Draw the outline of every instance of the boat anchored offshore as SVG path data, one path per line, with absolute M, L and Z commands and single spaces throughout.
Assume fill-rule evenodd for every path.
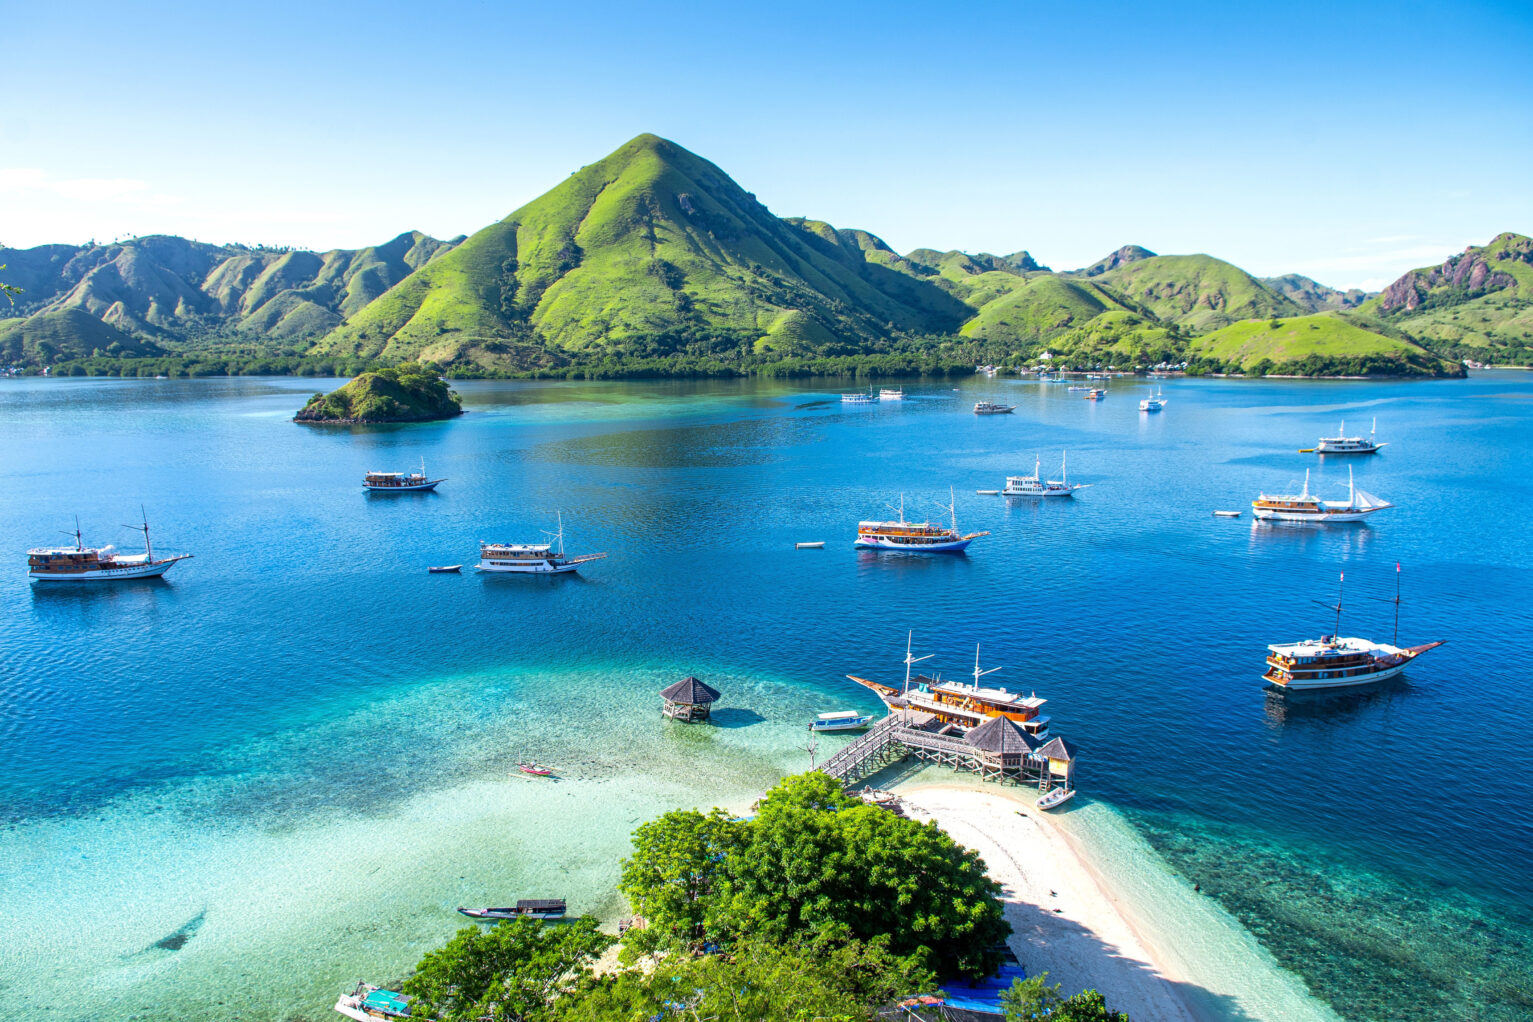
M 841 394 L 841 399 L 842 403 L 853 404 L 860 404 L 877 403 L 879 396 L 874 394 L 870 391 L 866 393 L 858 392 Z
M 76 540 L 75 546 L 34 548 L 28 551 L 28 578 L 40 582 L 82 582 L 115 581 L 159 577 L 177 562 L 191 558 L 193 554 L 178 554 L 160 558 L 153 555 L 146 515 L 141 526 L 125 525 L 145 534 L 145 552 L 141 555 L 122 555 L 115 552 L 113 547 L 85 548 L 79 525 L 71 534 Z
M 980 401 L 975 404 L 973 410 L 975 415 L 1009 414 L 1014 412 L 1015 406 L 987 401 Z
M 600 553 L 571 556 L 566 555 L 563 546 L 562 514 L 560 515 L 558 533 L 546 533 L 554 542 L 538 544 L 496 544 L 480 542 L 481 559 L 477 567 L 478 571 L 506 573 L 535 573 L 546 574 L 574 572 L 583 564 L 605 558 L 607 553 Z
M 1012 720 L 1031 738 L 1041 743 L 1048 737 L 1049 717 L 1040 714 L 1046 700 L 1033 694 L 1024 696 L 1001 687 L 985 687 L 979 679 L 1001 668 L 981 669 L 979 665 L 979 649 L 976 645 L 976 657 L 972 683 L 943 680 L 939 677 L 910 675 L 912 666 L 933 656 L 914 657 L 911 651 L 912 635 L 907 637 L 906 673 L 903 686 L 898 688 L 848 674 L 849 679 L 874 691 L 891 710 L 908 709 L 931 714 L 940 721 L 964 729 L 975 727 L 993 717 L 1004 716 Z
M 1141 400 L 1139 404 L 1140 410 L 1146 412 L 1158 412 L 1164 409 L 1166 402 L 1161 393 L 1157 390 L 1157 394 Z
M 890 507 L 899 514 L 899 521 L 863 521 L 858 523 L 858 534 L 854 546 L 858 549 L 895 550 L 920 553 L 963 552 L 974 539 L 989 535 L 988 531 L 960 535 L 957 530 L 954 505 L 950 503 L 951 528 L 930 522 L 913 523 L 905 521 L 902 494 L 898 508 Z
M 1262 677 L 1263 681 L 1288 691 L 1341 688 L 1369 684 L 1396 676 L 1420 654 L 1444 644 L 1444 640 L 1406 648 L 1398 647 L 1399 566 L 1397 563 L 1397 596 L 1391 601 L 1397 606 L 1394 644 L 1383 644 L 1360 638 L 1340 636 L 1341 587 L 1335 607 L 1336 623 L 1332 634 L 1317 639 L 1268 646 L 1267 670 Z M 1339 586 L 1344 588 L 1344 572 Z
M 424 460 L 422 459 L 420 471 L 407 473 L 370 471 L 365 475 L 363 485 L 366 492 L 375 493 L 429 492 L 446 479 L 429 479 L 425 471 Z
M 1376 442 L 1376 417 L 1368 437 L 1346 437 L 1345 432 L 1345 424 L 1343 420 L 1338 436 L 1319 439 L 1316 447 L 1312 449 L 1315 454 L 1370 454 L 1375 453 L 1388 444 Z
M 853 711 L 838 711 L 818 714 L 816 720 L 807 725 L 810 731 L 821 732 L 861 730 L 868 727 L 874 719 L 873 715 L 863 715 Z
M 1105 399 L 1107 391 L 1101 388 L 1092 388 L 1087 391 L 1085 395 L 1085 400 L 1098 401 Z
M 1073 496 L 1073 492 L 1090 484 L 1068 484 L 1066 459 L 1062 454 L 1062 480 L 1057 481 L 1043 479 L 1040 469 L 1041 461 L 1035 460 L 1035 473 L 1031 476 L 1007 477 L 1005 488 L 1001 491 L 1002 495 L 1008 497 L 1048 498 Z
M 1298 495 L 1270 495 L 1262 492 L 1252 503 L 1253 517 L 1259 520 L 1324 524 L 1357 522 L 1369 515 L 1393 505 L 1357 488 L 1349 469 L 1349 493 L 1347 501 L 1325 501 L 1309 493 L 1309 474 L 1307 470 L 1303 491 Z
M 903 400 L 905 396 L 902 386 L 901 388 L 881 388 L 879 392 L 878 396 L 881 401 L 890 400 Z
M 499 920 L 525 917 L 541 919 L 560 919 L 566 915 L 566 903 L 564 899 L 524 899 L 509 907 L 492 907 L 477 909 L 458 907 L 456 911 L 471 918 L 483 920 Z

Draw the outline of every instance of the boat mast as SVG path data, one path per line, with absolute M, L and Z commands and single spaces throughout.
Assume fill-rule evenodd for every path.
M 1336 623 L 1332 638 L 1339 638 L 1339 627 L 1342 608 L 1342 599 L 1344 591 L 1344 572 L 1341 572 L 1339 578 L 1338 601 L 1335 608 L 1336 612 Z
M 1067 451 L 1062 451 L 1062 484 L 1068 487 L 1067 460 Z
M 1356 508 L 1354 472 L 1351 466 L 1349 466 L 1349 495 L 1348 508 Z
M 993 673 L 1003 668 L 998 667 L 982 671 L 979 664 L 979 645 L 977 642 L 976 647 L 976 655 L 973 673 L 974 681 L 973 686 L 976 691 L 980 688 L 980 678 L 990 673 Z
M 1306 471 L 1305 480 L 1303 490 L 1300 497 L 1300 501 L 1309 499 L 1308 482 L 1309 484 L 1309 471 L 1307 468 Z
M 907 634 L 907 654 L 904 662 L 906 666 L 905 684 L 902 692 L 902 696 L 907 695 L 910 682 L 911 665 L 918 662 L 928 659 L 936 654 L 930 654 L 916 659 L 912 655 L 911 645 L 913 640 L 913 629 Z
M 77 551 L 83 552 L 83 540 L 77 514 L 76 517 L 76 529 L 72 532 L 65 532 L 64 535 L 71 535 L 76 539 L 77 545 Z
M 1394 602 L 1395 607 L 1393 644 L 1398 649 L 1398 628 L 1400 597 L 1400 586 L 1401 564 L 1397 562 L 1396 570 L 1397 580 L 1397 593 Z
M 950 503 L 949 507 L 950 515 L 950 520 L 952 531 L 956 534 L 957 530 L 956 521 L 956 500 L 953 488 L 950 484 Z
M 147 516 L 143 505 L 141 505 L 141 514 L 143 518 L 143 522 L 141 526 L 125 525 L 123 527 L 130 528 L 144 533 L 146 552 L 146 559 L 151 563 L 153 562 L 152 551 L 149 534 L 149 527 L 147 523 Z

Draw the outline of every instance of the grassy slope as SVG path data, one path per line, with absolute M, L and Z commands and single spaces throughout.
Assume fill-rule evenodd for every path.
M 429 265 L 342 325 L 321 343 L 324 350 L 525 365 L 529 357 L 557 361 L 577 355 L 662 355 L 700 339 L 769 347 L 782 354 L 807 354 L 843 346 L 847 352 L 894 329 L 920 331 L 956 329 L 966 310 L 935 287 L 879 264 L 894 261 L 882 242 L 859 232 L 841 232 L 814 221 L 781 221 L 708 161 L 655 136 L 643 134 Z
M 1159 318 L 1201 331 L 1219 328 L 1240 320 L 1300 315 L 1303 310 L 1290 299 L 1271 291 L 1244 270 L 1221 260 L 1202 254 L 1158 256 L 1134 261 L 1093 278 L 1094 282 L 1108 284 L 1129 298 L 1145 305 Z
M 1429 279 L 1439 267 L 1424 267 L 1405 274 L 1397 284 L 1410 283 L 1423 298 L 1417 310 L 1382 310 L 1383 296 L 1375 296 L 1361 306 L 1358 311 L 1404 333 L 1430 349 L 1450 356 L 1469 356 L 1495 360 L 1504 352 L 1520 363 L 1533 347 L 1533 262 L 1529 261 L 1533 240 L 1507 231 L 1483 247 L 1473 246 L 1458 258 L 1482 258 L 1490 270 L 1513 278 L 1511 287 L 1473 293 L 1440 281 L 1434 285 Z
M 1190 340 L 1189 354 L 1249 369 L 1265 358 L 1276 364 L 1302 360 L 1313 355 L 1329 358 L 1348 358 L 1369 356 L 1430 358 L 1429 354 L 1413 343 L 1384 336 L 1331 312 L 1279 319 L 1275 329 L 1268 320 L 1240 322 Z
M 1020 345 L 1045 342 L 1106 312 L 1124 309 L 1111 293 L 1093 283 L 1040 274 L 1023 280 L 1016 286 L 982 305 L 974 318 L 964 324 L 961 333 L 965 336 Z
M 26 318 L 0 320 L 0 365 L 46 365 L 65 359 L 89 357 L 98 350 L 104 353 L 140 356 L 160 353 L 154 345 L 127 334 L 78 308 L 71 308 L 43 313 Z

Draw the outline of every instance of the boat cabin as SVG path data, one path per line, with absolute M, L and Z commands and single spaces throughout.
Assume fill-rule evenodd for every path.
M 666 688 L 660 693 L 663 701 L 663 715 L 668 718 L 688 723 L 708 721 L 711 711 L 711 704 L 720 698 L 720 693 L 693 676 L 689 676 Z

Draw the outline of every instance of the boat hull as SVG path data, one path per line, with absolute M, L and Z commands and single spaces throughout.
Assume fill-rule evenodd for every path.
M 1370 508 L 1347 511 L 1337 511 L 1321 513 L 1303 513 L 1253 507 L 1252 514 L 1256 520 L 1320 525 L 1356 523 L 1385 508 Z
M 363 488 L 366 492 L 388 494 L 410 492 L 433 492 L 442 480 L 435 480 L 416 485 L 386 486 L 371 486 L 364 484 Z
M 859 536 L 854 545 L 855 549 L 862 549 L 926 554 L 931 553 L 962 553 L 973 540 L 969 538 L 923 544 L 906 544 L 879 537 L 869 537 Z
M 578 563 L 566 562 L 562 563 L 539 561 L 525 564 L 511 564 L 483 562 L 476 566 L 476 570 L 489 573 L 550 574 L 572 573 L 578 570 Z
M 126 566 L 67 574 L 28 572 L 28 578 L 35 582 L 54 584 L 72 584 L 110 582 L 161 577 L 181 558 L 174 558 L 148 564 Z
M 1052 491 L 1022 491 L 1009 489 L 1001 491 L 1001 495 L 1011 498 L 1056 499 L 1073 497 L 1073 489 Z
M 1324 678 L 1299 676 L 1285 682 L 1275 680 L 1263 674 L 1263 680 L 1274 687 L 1286 691 L 1306 691 L 1357 687 L 1369 685 L 1395 677 L 1404 671 L 1411 661 L 1407 660 L 1396 665 L 1363 675 L 1343 677 Z

